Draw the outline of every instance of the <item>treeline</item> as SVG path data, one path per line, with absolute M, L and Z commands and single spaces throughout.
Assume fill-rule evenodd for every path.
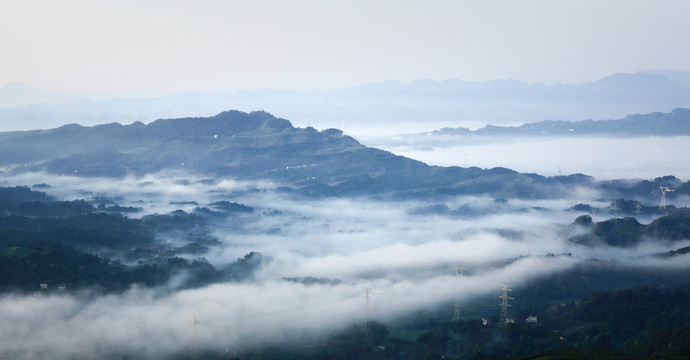
M 420 331 L 416 339 L 403 339 L 399 330 L 374 321 L 352 325 L 334 333 L 324 335 L 318 340 L 296 341 L 237 351 L 233 358 L 245 360 L 270 359 L 385 359 L 390 360 L 443 359 L 474 359 L 497 360 L 519 359 L 548 360 L 595 360 L 686 359 L 690 357 L 690 294 L 686 289 L 664 290 L 644 286 L 609 292 L 595 293 L 581 300 L 553 307 L 547 316 L 529 323 L 520 318 L 502 328 L 493 323 L 485 324 L 479 320 L 442 321 L 434 323 L 430 329 Z M 202 355 L 208 359 L 228 358 L 226 353 L 205 350 Z M 175 358 L 184 359 L 191 355 L 185 354 Z
M 53 217 L 61 217 L 93 213 L 135 213 L 143 210 L 138 207 L 122 206 L 111 200 L 101 197 L 96 197 L 89 201 L 83 199 L 70 201 L 59 201 L 43 192 L 33 190 L 25 186 L 18 186 L 14 187 L 0 187 L 0 216 Z M 226 201 L 217 201 L 204 206 L 198 206 L 193 210 L 194 214 L 201 216 L 209 215 L 224 216 L 241 213 L 251 213 L 254 209 L 247 205 Z M 51 187 L 46 184 L 39 184 L 32 187 L 42 189 Z M 195 201 L 191 204 L 198 205 Z M 203 220 L 194 219 L 198 222 Z
M 87 288 L 103 291 L 119 291 L 136 284 L 152 287 L 164 285 L 174 276 L 185 273 L 183 287 L 199 286 L 220 281 L 240 281 L 250 278 L 255 270 L 270 260 L 257 253 L 252 253 L 218 270 L 200 256 L 221 242 L 204 231 L 209 215 L 253 212 L 249 206 L 224 201 L 210 204 L 216 211 L 197 207 L 193 214 L 178 210 L 168 214 L 147 215 L 140 219 L 129 218 L 114 210 L 131 209 L 97 198 L 95 204 L 83 200 L 58 201 L 42 192 L 23 187 L 0 188 L 0 291 L 51 291 L 59 287 L 68 291 Z M 159 232 L 175 233 L 185 245 L 175 248 L 160 243 L 154 235 Z M 187 259 L 188 255 L 198 256 L 194 259 Z M 42 289 L 41 284 L 47 285 L 47 289 Z
M 97 255 L 81 252 L 72 247 L 55 242 L 29 238 L 20 235 L 0 241 L 0 291 L 22 291 L 26 292 L 62 290 L 70 291 L 84 289 L 107 292 L 124 290 L 135 284 L 151 287 L 166 284 L 171 277 L 184 271 L 189 274 L 188 281 L 181 286 L 191 286 L 213 282 L 223 276 L 223 272 L 217 270 L 202 258 L 190 261 L 179 257 L 172 257 L 165 260 L 128 266 Z
M 137 212 L 142 209 L 134 207 L 124 207 L 102 198 L 89 202 L 84 200 L 64 201 L 59 201 L 41 191 L 35 191 L 25 186 L 17 186 L 15 187 L 0 187 L 0 214 L 7 215 L 25 216 L 34 217 L 61 217 L 88 213 L 91 212 L 105 212 L 126 213 Z M 48 184 L 40 184 L 33 187 L 42 189 L 51 188 Z
M 570 238 L 570 242 L 586 245 L 592 245 L 605 244 L 610 246 L 623 247 L 628 247 L 636 245 L 645 239 L 649 239 L 653 241 L 663 240 L 666 241 L 676 241 L 690 239 L 690 214 L 672 214 L 655 219 L 652 223 L 645 225 L 640 223 L 635 219 L 630 217 L 620 218 L 613 218 L 600 222 L 594 223 L 589 215 L 582 215 L 575 220 L 574 224 L 578 225 L 587 230 L 585 234 L 577 235 Z
M 122 291 L 135 284 L 150 287 L 167 285 L 170 279 L 178 275 L 185 274 L 183 283 L 176 284 L 177 288 L 196 287 L 223 281 L 243 281 L 251 278 L 254 272 L 270 260 L 258 253 L 253 252 L 222 268 L 216 268 L 202 257 L 190 260 L 177 256 L 160 256 L 131 265 L 126 265 L 117 260 L 83 252 L 55 241 L 47 241 L 29 232 L 0 232 L 0 292 L 17 291 L 31 292 L 56 290 L 59 286 L 68 291 L 86 289 L 105 292 Z M 41 284 L 47 284 L 49 289 L 42 289 Z

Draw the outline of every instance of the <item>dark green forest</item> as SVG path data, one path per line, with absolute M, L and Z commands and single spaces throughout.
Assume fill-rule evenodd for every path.
M 182 287 L 193 287 L 221 281 L 241 281 L 251 276 L 252 271 L 268 260 L 258 253 L 250 253 L 219 270 L 202 257 L 189 260 L 190 255 L 201 255 L 221 242 L 204 232 L 207 217 L 217 213 L 206 208 L 198 208 L 193 215 L 180 210 L 164 215 L 148 215 L 139 219 L 129 218 L 116 210 L 123 207 L 89 203 L 83 200 L 57 201 L 44 193 L 24 187 L 0 188 L 0 212 L 5 213 L 0 218 L 0 291 L 52 291 L 60 287 L 71 290 L 88 289 L 107 292 L 124 290 L 135 284 L 152 287 L 166 284 L 170 278 L 183 271 L 188 277 Z M 187 244 L 176 249 L 156 241 L 154 233 L 178 230 Z M 251 208 L 240 204 L 223 202 L 217 205 L 230 212 L 249 212 Z M 42 289 L 40 284 L 48 284 L 48 289 Z M 113 258 L 98 254 L 112 254 Z
M 592 259 L 564 272 L 542 277 L 514 289 L 510 314 L 514 322 L 500 324 L 498 306 L 484 314 L 473 312 L 473 307 L 488 303 L 497 305 L 499 293 L 464 304 L 458 321 L 451 321 L 449 304 L 443 309 L 433 309 L 428 317 L 381 322 L 374 317 L 365 323 L 355 323 L 320 337 L 242 349 L 231 356 L 227 352 L 201 349 L 176 355 L 174 359 L 405 359 L 685 359 L 690 358 L 690 276 L 686 270 L 641 269 L 603 260 Z M 122 292 L 134 285 L 165 288 L 171 278 L 184 272 L 186 280 L 175 289 L 197 287 L 217 282 L 250 281 L 254 271 L 272 259 L 254 251 L 229 264 L 213 266 L 202 255 L 221 243 L 205 230 L 208 223 L 221 216 L 226 221 L 234 221 L 233 214 L 252 213 L 252 207 L 226 201 L 199 206 L 191 213 L 182 211 L 131 218 L 124 214 L 139 211 L 98 199 L 92 200 L 59 201 L 41 192 L 25 187 L 0 188 L 0 291 L 4 293 L 49 293 L 88 290 L 96 294 Z M 625 248 L 643 241 L 677 241 L 690 236 L 690 215 L 675 211 L 644 225 L 632 218 L 614 218 L 596 223 L 587 215 L 580 216 L 572 226 L 586 231 L 569 241 L 593 245 L 604 243 L 610 246 Z M 162 246 L 155 237 L 158 232 L 173 232 L 186 244 L 178 247 Z M 337 279 L 301 278 L 283 278 L 288 281 L 327 286 L 339 284 Z M 673 257 L 687 253 L 689 248 L 680 248 L 668 253 L 650 254 L 649 257 Z M 535 322 L 526 322 L 533 315 Z

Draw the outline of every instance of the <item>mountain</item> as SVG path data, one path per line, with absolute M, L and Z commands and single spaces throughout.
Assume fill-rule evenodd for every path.
M 426 136 L 431 135 L 444 136 L 448 135 L 469 136 L 489 136 L 493 137 L 500 136 L 512 137 L 517 136 L 575 136 L 590 135 L 624 137 L 655 136 L 667 136 L 690 135 L 690 109 L 683 109 L 679 108 L 667 113 L 653 112 L 655 113 L 630 115 L 622 119 L 616 120 L 609 120 L 553 121 L 553 120 L 524 124 L 520 126 L 506 127 L 488 125 L 482 128 L 472 131 L 466 128 L 446 128 L 433 132 L 420 134 Z
M 29 103 L 30 97 L 18 102 L 0 101 L 0 130 L 7 131 L 51 128 L 67 123 L 94 125 L 112 122 L 129 123 L 140 121 L 147 123 L 159 118 L 175 118 L 193 116 L 211 116 L 229 108 L 247 111 L 261 109 L 291 120 L 299 126 L 313 126 L 320 129 L 348 127 L 348 132 L 359 136 L 392 135 L 403 133 L 428 131 L 444 127 L 462 126 L 476 128 L 487 124 L 502 125 L 515 125 L 555 119 L 571 121 L 586 119 L 605 119 L 620 118 L 632 113 L 667 112 L 677 108 L 690 108 L 690 88 L 683 79 L 683 73 L 671 72 L 654 73 L 615 74 L 596 81 L 576 85 L 529 83 L 511 79 L 477 82 L 449 79 L 441 81 L 426 79 L 408 82 L 390 81 L 329 90 L 295 91 L 271 90 L 220 92 L 209 94 L 185 93 L 172 96 L 106 97 L 101 93 L 96 100 L 71 94 L 60 103 L 55 101 L 54 93 L 48 102 L 45 94 L 34 94 L 35 100 Z M 12 91 L 4 91 L 0 87 L 0 99 L 12 99 Z
M 295 128 L 289 121 L 261 111 L 246 113 L 234 110 L 203 118 L 160 119 L 147 125 L 139 122 L 128 125 L 113 123 L 88 127 L 72 124 L 53 129 L 0 133 L 0 165 L 7 174 L 34 171 L 89 177 L 120 177 L 172 171 L 184 171 L 216 179 L 265 180 L 279 184 L 284 191 L 313 196 L 379 196 L 383 195 L 430 198 L 461 194 L 489 194 L 497 198 L 556 198 L 566 195 L 577 186 L 598 188 L 614 198 L 650 198 L 649 189 L 668 185 L 676 190 L 669 197 L 690 194 L 690 185 L 670 176 L 648 181 L 627 182 L 623 181 L 597 182 L 591 177 L 580 174 L 549 177 L 497 167 L 490 169 L 432 166 L 382 150 L 365 146 L 336 128 L 319 131 L 311 127 Z
M 649 70 L 640 72 L 643 73 L 653 75 L 661 75 L 678 85 L 688 88 L 690 88 L 690 72 L 686 71 L 662 70 Z
M 45 103 L 55 99 L 54 94 L 49 92 L 40 90 L 35 88 L 30 85 L 22 83 L 9 83 L 0 87 L 0 107 L 11 107 L 22 106 Z M 63 101 L 69 99 L 65 96 L 61 98 Z
M 610 94 L 611 91 L 617 91 L 619 96 L 632 100 L 642 96 L 651 96 L 656 100 L 661 100 L 662 96 L 676 95 L 683 96 L 687 90 L 685 87 L 673 82 L 663 75 L 659 74 L 648 74 L 644 73 L 626 74 L 622 73 L 608 76 L 597 81 L 583 84 L 585 88 L 597 90 L 591 94 L 594 96 L 601 94 Z
M 114 123 L 89 127 L 72 124 L 49 130 L 0 133 L 0 166 L 9 166 L 15 171 L 45 171 L 50 173 L 89 176 L 121 177 L 129 174 L 140 175 L 167 170 L 184 170 L 215 177 L 230 177 L 240 179 L 264 179 L 278 182 L 302 193 L 316 195 L 366 195 L 391 193 L 430 194 L 490 193 L 499 196 L 540 196 L 548 192 L 558 195 L 560 184 L 589 183 L 590 178 L 582 176 L 548 178 L 534 174 L 521 174 L 505 168 L 489 169 L 429 166 L 421 162 L 395 155 L 389 152 L 367 147 L 336 129 L 318 131 L 312 128 L 294 128 L 289 121 L 261 112 L 227 111 L 212 117 L 157 120 L 147 125 L 140 123 L 125 125 Z

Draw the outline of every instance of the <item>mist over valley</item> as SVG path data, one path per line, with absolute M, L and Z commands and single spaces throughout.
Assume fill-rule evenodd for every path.
M 528 1 L 273 1 L 54 1 L 3 1 L 0 17 L 0 360 L 61 360 L 215 360 L 442 360 L 679 360 L 690 358 L 690 51 L 690 9 L 686 0 Z
M 315 343 L 361 323 L 402 331 L 408 328 L 433 330 L 433 324 L 454 323 L 453 303 L 464 303 L 463 321 L 486 320 L 501 325 L 498 297 L 504 284 L 512 285 L 516 315 L 527 311 L 548 318 L 548 301 L 581 299 L 596 291 L 609 291 L 644 285 L 671 289 L 686 286 L 690 230 L 689 183 L 670 175 L 647 179 L 600 180 L 583 174 L 549 176 L 522 173 L 505 168 L 449 167 L 432 166 L 363 145 L 338 129 L 294 128 L 290 122 L 264 112 L 244 113 L 230 110 L 214 117 L 160 120 L 150 124 L 82 126 L 70 125 L 52 130 L 0 133 L 4 154 L 15 154 L 3 159 L 1 218 L 3 269 L 3 316 L 12 320 L 3 325 L 3 355 L 22 358 L 61 357 L 124 357 L 137 352 L 148 358 L 233 354 L 240 357 L 259 357 L 265 347 Z M 538 285 L 551 287 L 552 296 L 539 295 Z M 499 349 L 504 342 L 489 341 L 486 349 Z M 663 187 L 675 190 L 664 194 L 664 209 L 659 204 Z M 301 350 L 292 349 L 285 354 L 306 356 Z M 388 340 L 363 338 L 385 346 Z M 560 279 L 575 278 L 577 283 L 565 284 Z M 94 334 L 75 338 L 71 333 Z

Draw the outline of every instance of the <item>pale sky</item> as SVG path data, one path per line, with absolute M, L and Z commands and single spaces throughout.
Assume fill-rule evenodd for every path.
M 327 88 L 393 79 L 403 81 L 425 78 L 475 80 L 510 78 L 531 82 L 574 82 L 595 80 L 614 73 L 658 69 L 690 71 L 690 3 L 685 0 L 619 0 L 573 1 L 543 0 L 525 1 L 509 0 L 481 1 L 381 0 L 377 1 L 277 0 L 232 1 L 228 0 L 0 0 L 0 85 L 11 82 L 24 82 L 49 91 L 200 91 L 218 88 Z

